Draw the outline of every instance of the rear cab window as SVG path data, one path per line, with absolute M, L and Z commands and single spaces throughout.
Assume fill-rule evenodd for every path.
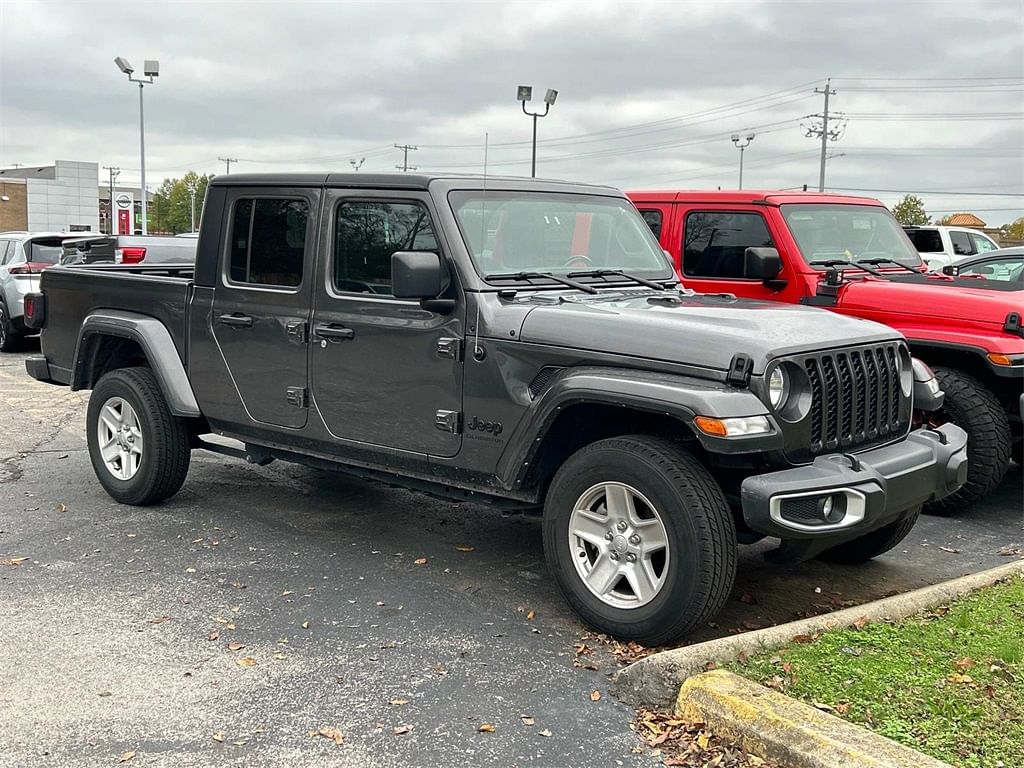
M 914 245 L 917 251 L 923 253 L 942 253 L 944 249 L 941 236 L 938 230 L 919 229 L 917 230 L 908 230 L 907 233 Z
M 306 241 L 309 219 L 309 204 L 305 199 L 261 198 L 240 198 L 235 201 L 228 248 L 228 277 L 231 283 L 290 288 L 298 287 L 303 280 Z
M 722 211 L 703 211 L 695 210 L 687 213 L 682 236 L 681 258 L 683 275 L 688 277 L 712 279 L 747 279 L 745 272 L 745 250 L 750 247 L 776 247 L 763 216 L 756 212 Z

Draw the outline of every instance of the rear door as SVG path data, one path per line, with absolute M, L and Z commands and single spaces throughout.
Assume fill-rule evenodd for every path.
M 341 439 L 446 458 L 457 454 L 461 445 L 463 302 L 447 316 L 421 308 L 419 301 L 395 298 L 391 292 L 391 255 L 397 251 L 431 251 L 445 256 L 446 251 L 429 195 L 424 192 L 376 192 L 328 189 L 325 193 L 322 242 L 323 266 L 311 330 L 311 353 L 313 400 L 331 434 Z
M 227 235 L 218 273 L 211 318 L 213 335 L 239 396 L 253 421 L 288 428 L 302 428 L 307 421 L 307 337 L 313 279 L 316 227 L 320 190 L 304 188 L 280 189 L 232 189 L 227 198 Z

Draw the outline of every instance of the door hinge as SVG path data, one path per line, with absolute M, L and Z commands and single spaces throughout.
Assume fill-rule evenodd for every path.
M 308 337 L 307 328 L 307 322 L 303 320 L 296 320 L 294 321 L 289 321 L 286 326 L 286 332 L 288 337 L 299 343 L 306 343 Z
M 461 412 L 448 410 L 437 410 L 435 417 L 435 427 L 440 430 L 454 434 L 458 434 L 461 430 Z
M 289 404 L 301 408 L 307 408 L 307 389 L 300 387 L 288 387 L 286 390 L 286 399 Z
M 459 361 L 462 357 L 462 340 L 457 338 L 446 338 L 438 339 L 436 350 L 439 357 Z

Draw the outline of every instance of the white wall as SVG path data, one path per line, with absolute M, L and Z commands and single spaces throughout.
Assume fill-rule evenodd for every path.
M 28 203 L 27 207 L 28 229 L 32 231 L 66 231 L 73 225 L 88 226 L 93 231 L 99 231 L 98 191 L 99 177 L 99 163 L 64 161 L 57 160 L 55 179 L 27 179 Z

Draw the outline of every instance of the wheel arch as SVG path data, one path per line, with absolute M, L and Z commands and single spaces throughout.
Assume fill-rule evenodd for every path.
M 87 316 L 80 329 L 74 357 L 71 389 L 92 389 L 103 374 L 116 369 L 144 365 L 152 370 L 172 414 L 185 417 L 198 417 L 202 415 L 183 364 L 168 329 L 155 318 L 136 313 L 110 310 L 94 312 Z

